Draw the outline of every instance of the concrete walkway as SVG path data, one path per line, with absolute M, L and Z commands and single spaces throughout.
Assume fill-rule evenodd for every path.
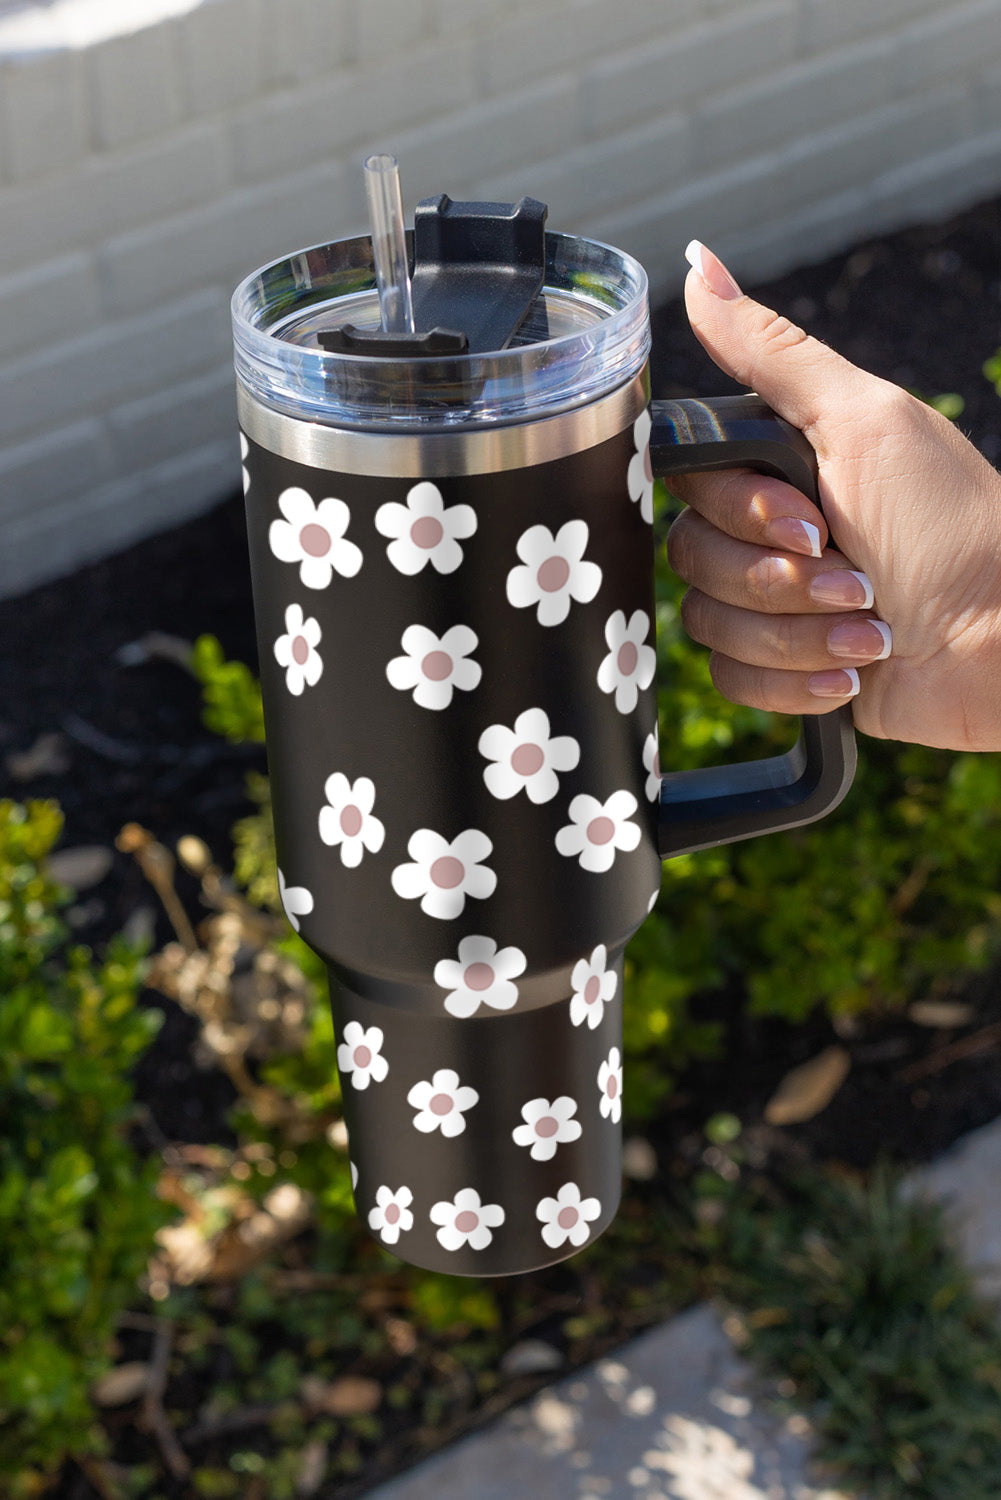
M 568 1376 L 482 1430 L 369 1494 L 368 1500 L 626 1500 L 862 1500 L 822 1486 L 811 1472 L 810 1427 L 801 1415 L 782 1421 L 769 1411 L 766 1394 L 748 1364 L 736 1355 L 713 1309 L 699 1305 L 629 1343 L 613 1355 Z M 1001 1294 L 1001 1119 L 964 1138 L 944 1156 L 912 1177 L 910 1189 L 947 1202 L 959 1246 L 987 1294 Z

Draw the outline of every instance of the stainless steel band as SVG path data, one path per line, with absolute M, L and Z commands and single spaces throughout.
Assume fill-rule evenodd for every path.
M 584 407 L 534 422 L 491 428 L 456 429 L 429 433 L 372 431 L 330 427 L 293 418 L 260 404 L 238 382 L 237 401 L 240 426 L 249 439 L 271 452 L 316 469 L 371 476 L 419 478 L 482 474 L 546 463 L 598 445 L 633 423 L 649 401 L 645 369 L 624 385 Z

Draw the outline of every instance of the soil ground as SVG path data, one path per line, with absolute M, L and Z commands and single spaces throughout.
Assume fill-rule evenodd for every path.
M 228 863 L 230 825 L 247 809 L 243 788 L 246 769 L 265 764 L 260 747 L 228 747 L 201 726 L 199 687 L 181 666 L 157 656 L 129 665 L 121 650 L 155 632 L 190 640 L 204 631 L 218 636 L 227 655 L 254 664 L 256 656 L 241 495 L 234 494 L 211 513 L 17 599 L 0 602 L 0 788 L 7 797 L 56 797 L 66 814 L 64 845 L 111 844 L 121 824 L 135 819 L 167 844 L 192 831 L 206 840 L 221 863 Z M 993 200 L 941 223 L 904 230 L 749 290 L 867 369 L 928 395 L 956 391 L 966 402 L 959 424 L 993 463 L 1001 459 L 1001 401 L 980 371 L 1001 343 L 1001 200 Z M 907 1063 L 928 1050 L 933 1034 L 902 1019 L 871 1026 L 853 1044 L 853 1071 L 835 1102 L 805 1130 L 803 1138 L 815 1154 L 865 1165 L 881 1150 L 912 1161 L 932 1156 L 961 1133 L 1001 1113 L 1001 1071 L 990 1048 L 939 1071 L 917 1089 L 898 1078 Z M 749 1018 L 730 996 L 723 1006 L 728 1046 L 721 1060 L 692 1068 L 674 1102 L 700 1120 L 717 1108 L 754 1121 L 782 1072 L 832 1038 L 828 1021 L 797 1028 Z M 138 1089 L 164 1135 L 177 1141 L 223 1140 L 231 1089 L 225 1078 L 196 1069 L 189 1050 L 195 1024 L 158 995 L 169 1019 L 139 1072 Z M 677 300 L 660 308 L 654 316 L 653 390 L 658 397 L 717 394 L 733 388 L 696 343 Z M 157 940 L 169 935 L 133 860 L 118 854 L 106 879 L 82 895 L 73 914 L 82 940 L 97 943 L 127 923 L 154 922 Z M 988 974 L 970 992 L 979 1026 L 1001 1017 L 1001 983 Z M 33 772 L 18 758 L 51 735 Z

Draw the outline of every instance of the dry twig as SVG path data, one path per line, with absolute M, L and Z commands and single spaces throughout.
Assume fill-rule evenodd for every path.
M 141 1426 L 155 1437 L 168 1470 L 174 1478 L 183 1479 L 190 1474 L 191 1466 L 176 1437 L 163 1406 L 163 1399 L 168 1377 L 170 1356 L 173 1344 L 174 1324 L 161 1318 L 157 1324 L 151 1358 L 149 1379 L 143 1401 L 140 1420 Z

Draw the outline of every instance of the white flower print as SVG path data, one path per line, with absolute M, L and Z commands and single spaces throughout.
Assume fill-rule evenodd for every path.
M 305 618 L 301 606 L 293 602 L 285 611 L 286 634 L 279 636 L 273 646 L 275 659 L 286 671 L 286 686 L 293 695 L 300 696 L 306 685 L 315 686 L 322 673 L 322 660 L 316 648 L 321 638 L 321 629 L 315 618 Z
M 351 1177 L 352 1189 L 354 1193 L 357 1188 L 359 1176 L 358 1168 L 354 1162 L 349 1160 L 349 1165 Z
M 440 1069 L 435 1071 L 430 1081 L 422 1080 L 413 1086 L 407 1096 L 407 1102 L 418 1112 L 413 1120 L 414 1128 L 426 1134 L 438 1129 L 444 1137 L 455 1137 L 465 1130 L 464 1111 L 472 1108 L 479 1100 L 479 1095 L 473 1087 L 461 1085 L 458 1073 L 451 1069 Z
M 602 574 L 599 565 L 583 558 L 589 535 L 587 524 L 580 518 L 565 523 L 555 536 L 542 524 L 533 525 L 520 536 L 516 550 L 523 563 L 508 572 L 506 588 L 508 600 L 516 608 L 536 607 L 539 625 L 556 626 L 567 618 L 572 600 L 586 604 L 595 597 L 601 584 Z
M 404 630 L 401 642 L 405 655 L 393 658 L 386 666 L 386 675 L 391 685 L 399 691 L 413 690 L 413 699 L 420 707 L 440 711 L 450 705 L 455 688 L 466 691 L 474 690 L 481 680 L 482 667 L 468 656 L 478 645 L 478 637 L 467 625 L 454 625 L 439 639 L 429 628 L 416 624 Z
M 245 495 L 249 492 L 250 480 L 249 473 L 246 467 L 246 461 L 249 451 L 249 445 L 246 437 L 241 430 L 239 434 L 241 460 L 242 462 L 241 469 L 243 489 Z
M 606 1060 L 601 1063 L 597 1077 L 597 1081 L 601 1096 L 599 1107 L 601 1115 L 617 1124 L 621 1117 L 622 1065 L 619 1049 L 613 1045 Z
M 339 846 L 342 865 L 353 868 L 360 864 L 365 850 L 375 854 L 382 846 L 385 834 L 384 824 L 372 813 L 376 794 L 374 783 L 368 777 L 359 777 L 352 785 L 344 773 L 336 772 L 327 778 L 324 789 L 328 804 L 321 809 L 318 820 L 320 838 L 329 846 Z
M 476 514 L 472 507 L 461 503 L 445 509 L 439 489 L 429 481 L 422 481 L 409 489 L 406 505 L 394 502 L 383 504 L 375 514 L 375 526 L 382 535 L 392 538 L 386 554 L 394 567 L 405 575 L 416 575 L 430 562 L 439 574 L 450 574 L 460 566 L 464 555 L 458 540 L 472 536 L 477 526 Z
M 577 1112 L 577 1102 L 567 1096 L 562 1096 L 552 1101 L 541 1097 L 528 1101 L 522 1108 L 523 1123 L 512 1131 L 513 1140 L 517 1145 L 531 1148 L 530 1154 L 533 1160 L 550 1160 L 554 1155 L 558 1144 L 574 1141 L 580 1137 L 582 1128 L 579 1122 L 571 1118 Z
M 662 776 L 659 757 L 659 739 L 657 727 L 646 738 L 643 749 L 643 764 L 648 774 L 645 783 L 646 796 L 652 801 L 658 801 L 660 794 Z
M 358 1021 L 349 1021 L 344 1027 L 342 1040 L 337 1049 L 337 1063 L 341 1075 L 349 1074 L 354 1089 L 366 1090 L 372 1078 L 377 1082 L 384 1082 L 389 1070 L 388 1063 L 381 1053 L 384 1037 L 383 1030 L 375 1025 L 364 1029 Z
M 301 582 L 308 588 L 323 589 L 329 585 L 334 571 L 344 577 L 354 577 L 362 566 L 362 554 L 359 548 L 344 536 L 350 520 L 349 508 L 341 499 L 325 498 L 316 505 L 303 488 L 289 487 L 279 495 L 278 505 L 285 519 L 272 521 L 269 531 L 269 544 L 272 552 L 280 561 L 299 564 Z
M 570 1182 L 562 1186 L 556 1198 L 546 1197 L 537 1204 L 536 1215 L 543 1225 L 541 1233 L 546 1244 L 552 1248 L 559 1248 L 568 1238 L 574 1247 L 582 1246 L 590 1234 L 588 1224 L 600 1215 L 601 1207 L 599 1199 L 591 1197 L 581 1200 L 580 1190 L 577 1184 Z
M 483 1204 L 477 1191 L 470 1187 L 460 1189 L 452 1202 L 442 1201 L 435 1203 L 430 1211 L 431 1222 L 441 1226 L 437 1231 L 437 1240 L 447 1251 L 456 1251 L 468 1244 L 473 1251 L 485 1249 L 491 1242 L 493 1237 L 491 1230 L 505 1222 L 505 1212 L 499 1204 Z
M 609 617 L 605 627 L 605 637 L 610 649 L 598 668 L 597 683 L 604 693 L 615 693 L 615 706 L 621 714 L 631 713 L 636 707 L 640 690 L 649 687 L 654 677 L 656 666 L 656 653 L 652 647 L 644 643 L 650 627 L 650 617 L 642 610 L 634 611 L 627 624 L 624 611 L 618 610 Z
M 299 917 L 311 913 L 314 906 L 314 899 L 310 891 L 304 887 L 287 887 L 283 873 L 280 868 L 277 870 L 280 900 L 288 921 L 297 933 L 300 929 Z
M 441 988 L 453 991 L 444 999 L 444 1007 L 453 1017 L 466 1018 L 474 1014 L 482 1003 L 496 1010 L 509 1010 L 516 1002 L 519 988 L 512 981 L 522 974 L 526 965 L 525 953 L 513 946 L 499 950 L 493 939 L 483 935 L 471 935 L 462 939 L 458 946 L 458 959 L 442 959 L 435 965 L 434 980 Z
M 631 851 L 637 848 L 641 839 L 641 829 L 629 820 L 638 805 L 634 796 L 628 790 L 617 790 L 603 804 L 588 794 L 577 795 L 570 804 L 569 814 L 572 821 L 560 829 L 555 840 L 558 851 L 567 858 L 577 856 L 582 868 L 594 873 L 603 873 L 611 868 L 617 851 Z
M 633 432 L 636 451 L 630 461 L 627 473 L 628 494 L 633 502 L 639 501 L 642 519 L 648 523 L 653 523 L 653 494 L 654 484 L 649 449 L 649 442 L 652 424 L 650 413 L 645 408 L 634 423 Z
M 493 796 L 502 800 L 511 798 L 524 789 L 530 801 L 539 805 L 556 797 L 559 787 L 557 773 L 574 769 L 580 761 L 579 743 L 571 736 L 551 737 L 548 715 L 540 708 L 530 708 L 519 715 L 512 729 L 500 724 L 493 724 L 482 733 L 478 746 L 481 754 L 491 762 L 484 771 L 484 782 Z
M 492 841 L 478 829 L 467 829 L 450 842 L 432 830 L 423 828 L 415 831 L 408 842 L 408 852 L 413 863 L 395 866 L 391 877 L 392 887 L 405 900 L 421 899 L 421 909 L 428 915 L 449 921 L 462 913 L 467 895 L 484 900 L 493 894 L 498 880 L 494 871 L 481 862 L 492 853 Z
M 575 1027 L 586 1023 L 591 1030 L 598 1028 L 603 1017 L 605 1005 L 612 1000 L 616 992 L 618 977 L 614 967 L 607 967 L 607 950 L 605 944 L 599 944 L 593 950 L 589 958 L 581 958 L 574 967 L 571 978 L 573 993 L 570 1004 L 570 1020 Z
M 386 1185 L 382 1185 L 376 1191 L 376 1206 L 368 1213 L 368 1225 L 373 1232 L 377 1232 L 385 1243 L 394 1245 L 398 1242 L 401 1232 L 409 1231 L 413 1226 L 414 1216 L 409 1206 L 414 1198 L 410 1187 L 402 1186 L 394 1192 Z

